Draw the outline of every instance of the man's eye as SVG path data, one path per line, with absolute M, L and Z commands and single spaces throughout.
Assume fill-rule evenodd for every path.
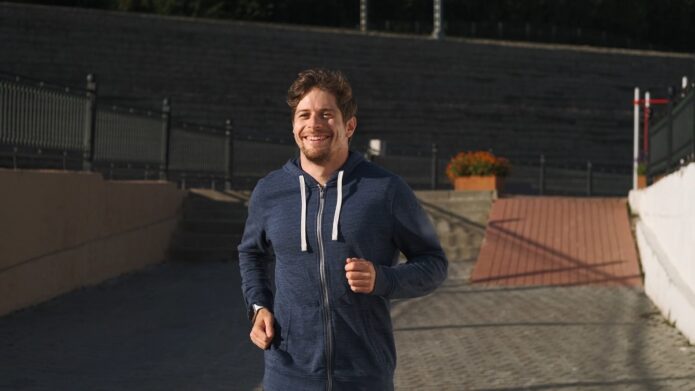
M 329 112 L 324 112 L 323 114 L 323 118 L 329 118 L 331 117 L 331 113 Z

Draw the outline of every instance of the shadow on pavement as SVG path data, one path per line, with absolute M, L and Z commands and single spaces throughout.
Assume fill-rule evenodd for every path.
M 0 320 L 0 389 L 25 390 L 174 390 L 255 390 L 261 381 L 263 372 L 263 355 L 248 339 L 249 326 L 241 296 L 239 271 L 236 263 L 188 263 L 168 262 L 110 280 L 99 285 L 74 291 L 45 303 L 4 316 Z

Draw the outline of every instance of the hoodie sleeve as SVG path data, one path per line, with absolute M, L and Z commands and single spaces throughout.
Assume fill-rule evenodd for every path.
M 399 176 L 393 181 L 391 201 L 391 212 L 393 220 L 393 240 L 398 249 L 408 258 L 406 263 L 393 266 L 376 265 L 377 273 L 374 294 L 381 295 L 392 299 L 418 297 L 430 293 L 444 281 L 447 275 L 448 263 L 432 224 L 411 189 Z
M 238 247 L 240 273 L 241 271 L 242 291 L 247 309 L 251 317 L 253 312 L 252 307 L 255 304 L 263 306 L 272 310 L 273 306 L 273 298 L 267 268 L 267 261 L 271 255 L 271 250 L 265 234 L 265 219 L 263 215 L 262 195 L 262 180 L 259 181 L 250 198 L 248 214 L 241 242 Z

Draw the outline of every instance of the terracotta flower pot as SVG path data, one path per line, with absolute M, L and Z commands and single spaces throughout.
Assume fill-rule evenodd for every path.
M 454 183 L 454 189 L 458 191 L 464 191 L 468 190 L 477 191 L 490 191 L 495 190 L 499 193 L 503 187 L 503 178 L 495 176 L 467 176 L 463 177 L 456 177 Z
M 637 180 L 637 188 L 639 189 L 646 188 L 647 186 L 647 179 L 646 175 L 638 175 Z

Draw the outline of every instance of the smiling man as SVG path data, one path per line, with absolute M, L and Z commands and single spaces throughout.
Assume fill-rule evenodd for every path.
M 251 321 L 251 341 L 265 352 L 264 390 L 392 390 L 396 356 L 390 309 L 390 299 L 422 296 L 434 290 L 446 277 L 448 264 L 431 224 L 411 190 L 402 179 L 374 165 L 349 149 L 349 141 L 356 129 L 356 105 L 349 82 L 341 72 L 318 69 L 310 69 L 300 73 L 289 89 L 287 101 L 292 111 L 293 134 L 300 151 L 299 157 L 261 179 L 252 193 L 244 235 L 238 248 L 243 292 Z M 271 290 L 265 261 L 270 253 L 275 255 L 275 294 Z M 406 256 L 407 262 L 398 264 L 399 252 Z

